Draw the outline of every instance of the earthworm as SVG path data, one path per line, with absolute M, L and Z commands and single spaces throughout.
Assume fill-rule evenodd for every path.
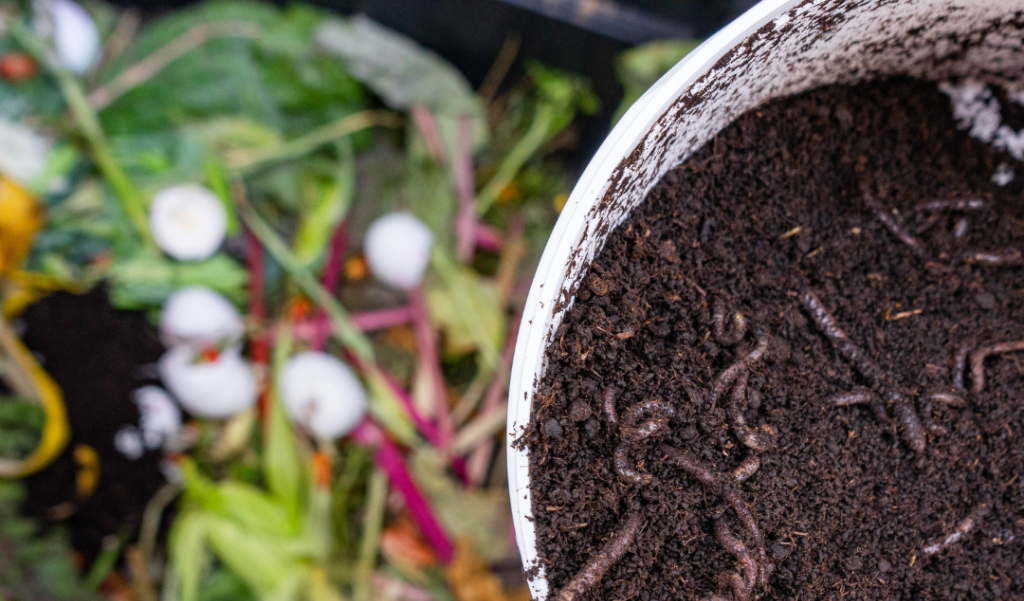
M 653 481 L 653 477 L 649 474 L 645 474 L 632 467 L 632 463 L 629 455 L 630 445 L 626 443 L 621 443 L 616 448 L 614 452 L 614 467 L 616 472 L 625 483 L 634 486 L 645 486 L 649 484 Z
M 853 365 L 855 369 L 877 387 L 885 378 L 881 368 L 870 359 L 852 342 L 817 296 L 812 291 L 807 291 L 800 296 L 804 306 L 817 326 L 836 348 L 843 357 Z
M 967 404 L 962 396 L 946 392 L 934 392 L 926 396 L 926 400 L 931 400 L 955 407 L 963 407 Z
M 759 562 L 762 566 L 766 564 L 766 554 L 763 542 L 763 538 L 751 511 L 732 487 L 726 486 L 722 479 L 715 475 L 688 452 L 663 444 L 660 448 L 663 455 L 686 473 L 706 486 L 713 492 L 720 494 L 730 505 L 736 513 L 741 522 L 748 531 L 756 544 Z
M 667 423 L 675 414 L 675 410 L 671 405 L 660 399 L 649 399 L 634 404 L 625 411 L 622 419 L 623 425 L 620 430 L 621 438 L 637 441 L 641 440 L 667 429 Z M 651 415 L 650 419 L 638 424 L 639 420 L 646 415 Z
M 744 357 L 738 360 L 720 374 L 712 384 L 710 394 L 711 406 L 714 406 L 717 400 L 740 375 L 744 371 L 748 369 L 763 359 L 767 352 L 769 341 L 768 336 L 761 332 L 757 337 L 757 342 L 754 349 Z
M 636 537 L 643 525 L 643 520 L 638 512 L 633 512 L 627 518 L 621 529 L 610 538 L 602 547 L 560 591 L 556 597 L 556 601 L 572 601 L 595 586 L 615 563 L 631 548 Z
M 925 261 L 930 261 L 929 254 L 921 241 L 917 239 L 914 235 L 906 231 L 894 216 L 890 213 L 879 203 L 874 198 L 867 190 L 866 186 L 862 186 L 862 192 L 865 203 L 874 213 L 879 220 L 894 236 L 906 245 L 920 258 Z
M 1022 264 L 1022 254 L 1020 250 L 1013 248 L 999 251 L 969 251 L 965 256 L 966 261 L 988 266 L 1016 266 Z
M 712 319 L 713 327 L 713 331 L 716 341 L 725 346 L 733 346 L 743 340 L 747 331 L 747 323 L 742 313 L 736 312 L 732 316 L 735 327 L 731 334 L 725 333 L 725 303 L 720 299 L 716 301 Z
M 958 348 L 954 356 L 954 363 L 953 386 L 955 390 L 960 391 L 965 390 L 964 381 L 964 377 L 968 356 L 970 352 L 970 346 L 965 344 Z
M 986 207 L 985 201 L 978 199 L 970 199 L 966 200 L 935 200 L 917 205 L 916 211 L 942 211 L 953 210 L 957 211 L 976 210 L 980 210 Z
M 835 406 L 845 406 L 857 404 L 869 404 L 878 402 L 878 398 L 876 394 L 869 390 L 855 390 L 855 391 L 834 395 L 826 400 L 826 403 Z
M 1018 351 L 1024 351 L 1024 340 L 1018 341 L 997 343 L 981 347 L 971 356 L 971 371 L 973 386 L 973 392 L 977 394 L 982 392 L 985 385 L 984 362 L 989 355 Z
M 761 464 L 759 455 L 751 454 L 743 460 L 740 465 L 731 472 L 733 478 L 735 482 L 740 483 L 744 482 L 756 473 L 760 467 Z
M 960 522 L 953 531 L 940 540 L 924 547 L 923 552 L 927 555 L 933 555 L 938 553 L 948 546 L 957 542 L 976 527 L 979 520 L 988 514 L 989 508 L 988 504 L 982 503 L 973 509 L 966 519 Z
M 726 576 L 732 582 L 734 595 L 738 601 L 747 601 L 759 577 L 760 568 L 752 558 L 745 544 L 731 532 L 723 518 L 717 518 L 714 525 L 716 538 L 725 549 L 736 558 L 740 573 Z
M 616 409 L 616 389 L 610 386 L 605 388 L 603 402 L 603 408 L 606 419 L 611 427 L 615 428 L 618 424 L 618 419 Z
M 806 291 L 800 296 L 803 304 L 815 323 L 847 361 L 876 388 L 884 389 L 884 400 L 894 405 L 897 416 L 904 427 L 905 440 L 913 450 L 920 452 L 925 448 L 926 440 L 924 429 L 916 412 L 904 393 L 898 392 L 893 388 L 885 372 L 858 347 L 852 342 L 820 300 L 812 291 Z M 879 410 L 875 409 L 877 415 Z
M 744 445 L 757 451 L 763 451 L 770 447 L 772 442 L 769 438 L 764 437 L 758 430 L 750 428 L 747 424 L 743 411 L 746 405 L 746 393 L 749 375 L 749 370 L 743 369 L 740 373 L 732 389 L 731 400 L 728 407 L 730 419 L 732 420 L 735 435 Z
M 904 427 L 904 432 L 906 441 L 913 450 L 917 452 L 921 452 L 925 449 L 926 443 L 926 438 L 924 428 L 918 415 L 911 403 L 904 395 L 893 391 L 889 393 L 889 400 L 894 407 L 897 417 Z

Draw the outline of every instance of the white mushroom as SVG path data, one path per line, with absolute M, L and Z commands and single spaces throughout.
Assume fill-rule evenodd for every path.
M 187 411 L 196 416 L 215 419 L 223 419 L 248 408 L 256 402 L 257 390 L 254 374 L 241 356 L 240 348 L 235 347 L 218 354 L 213 360 L 207 360 L 190 347 L 185 345 L 175 347 L 165 353 L 158 362 L 158 368 L 164 384 Z
M 100 35 L 94 20 L 86 10 L 72 0 L 36 0 L 36 29 L 48 37 L 52 37 L 58 60 L 63 67 L 76 74 L 83 74 L 96 63 L 101 51 Z
M 364 388 L 352 369 L 335 357 L 322 352 L 307 351 L 295 355 L 285 365 L 280 376 L 279 389 L 284 406 L 294 421 L 300 424 L 319 438 L 334 439 L 341 437 L 352 431 L 362 419 L 366 410 L 366 396 Z
M 134 402 L 138 407 L 140 415 L 140 427 L 146 448 L 153 450 L 176 438 L 180 433 L 182 425 L 181 411 L 167 392 L 158 386 L 148 385 L 136 390 L 134 394 Z
M 172 257 L 179 260 L 200 260 L 208 258 L 218 250 L 224 240 L 227 228 L 227 215 L 219 197 L 209 189 L 196 184 L 184 184 L 167 188 L 159 192 L 152 200 L 150 208 L 150 223 L 153 236 L 159 247 Z
M 197 348 L 231 346 L 240 340 L 244 333 L 244 325 L 240 314 L 233 304 L 224 297 L 211 289 L 201 286 L 190 286 L 178 290 L 164 303 L 160 318 L 160 334 L 162 342 L 169 347 L 184 344 Z
M 390 213 L 379 218 L 371 224 L 366 233 L 364 244 L 364 252 L 367 263 L 374 276 L 386 284 L 407 290 L 419 286 L 429 261 L 431 248 L 433 244 L 433 235 L 429 228 L 419 219 L 408 213 Z

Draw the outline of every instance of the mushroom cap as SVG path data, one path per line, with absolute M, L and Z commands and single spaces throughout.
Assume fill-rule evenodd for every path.
M 150 223 L 153 236 L 159 247 L 170 256 L 178 260 L 200 260 L 208 258 L 216 252 L 223 242 L 227 231 L 227 215 L 219 197 L 206 187 L 196 184 L 182 184 L 163 189 L 152 200 L 150 208 Z
M 198 346 L 222 346 L 225 342 L 232 344 L 240 340 L 244 333 L 244 324 L 239 312 L 231 302 L 217 292 L 202 286 L 189 286 L 178 290 L 172 294 L 163 306 L 160 318 L 160 334 L 162 342 L 168 347 L 183 344 Z
M 227 418 L 252 406 L 258 397 L 254 373 L 242 358 L 240 347 L 230 348 L 219 355 L 215 361 L 197 362 L 193 347 L 182 345 L 171 348 L 159 359 L 158 368 L 162 380 L 184 409 L 196 416 L 214 419 Z
M 53 41 L 58 60 L 63 67 L 76 74 L 82 74 L 95 64 L 101 52 L 100 34 L 94 20 L 84 8 L 71 0 L 46 0 L 41 3 L 52 28 Z
M 134 393 L 134 402 L 138 407 L 140 415 L 140 426 L 145 446 L 149 449 L 155 449 L 159 447 L 167 440 L 176 437 L 180 432 L 182 425 L 182 418 L 181 411 L 168 393 L 163 389 L 154 385 L 148 385 L 138 389 Z
M 395 212 L 380 217 L 371 224 L 366 233 L 364 241 L 364 252 L 367 263 L 376 278 L 389 285 L 407 290 L 419 286 L 429 261 L 433 238 L 431 230 L 420 220 L 409 213 Z
M 351 432 L 362 419 L 366 411 L 366 394 L 361 382 L 350 367 L 335 357 L 322 352 L 307 351 L 296 354 L 287 362 L 282 370 L 279 383 L 279 390 L 286 410 L 295 422 L 300 424 L 319 438 L 328 439 L 339 438 Z

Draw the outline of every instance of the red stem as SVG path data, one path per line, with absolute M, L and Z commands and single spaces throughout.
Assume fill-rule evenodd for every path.
M 419 527 L 424 537 L 442 562 L 446 564 L 452 560 L 454 553 L 453 545 L 437 519 L 428 503 L 413 480 L 405 464 L 404 459 L 398 447 L 371 422 L 366 419 L 352 436 L 361 444 L 378 446 L 375 458 L 377 465 L 384 471 L 392 485 L 403 497 L 410 514 Z
M 342 221 L 336 229 L 332 238 L 328 259 L 322 279 L 323 287 L 333 294 L 337 288 L 347 241 L 347 221 Z M 313 350 L 319 351 L 323 350 L 330 332 L 329 320 L 322 309 L 317 312 L 314 323 L 320 326 L 314 330 L 311 346 Z
M 428 150 L 434 160 L 439 163 L 444 162 L 446 153 L 444 147 L 443 139 L 440 128 L 435 118 L 426 107 L 421 104 L 417 104 L 412 107 L 411 111 L 414 121 L 421 132 Z
M 262 245 L 256 236 L 247 230 L 246 234 L 247 248 L 247 264 L 249 276 L 250 316 L 257 333 L 251 339 L 251 352 L 253 363 L 264 367 L 269 364 L 270 352 L 267 336 L 262 330 L 266 322 L 266 308 L 264 294 L 264 266 Z M 267 415 L 267 388 L 265 379 L 260 385 L 260 392 L 257 406 L 258 414 L 261 420 Z
M 456 148 L 456 155 L 453 162 L 453 169 L 459 201 L 459 212 L 455 226 L 457 245 L 457 256 L 459 260 L 465 263 L 469 262 L 472 258 L 477 235 L 473 170 L 472 141 L 472 123 L 468 115 L 459 115 Z
M 448 406 L 447 392 L 440 363 L 440 359 L 437 348 L 437 339 L 436 334 L 429 320 L 422 288 L 415 288 L 409 292 L 410 306 L 414 313 L 414 326 L 417 344 L 419 367 L 426 370 L 431 380 L 439 435 L 439 448 L 446 453 L 450 447 L 453 436 L 453 425 Z

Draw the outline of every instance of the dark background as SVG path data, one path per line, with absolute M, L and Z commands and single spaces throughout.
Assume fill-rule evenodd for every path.
M 537 59 L 548 65 L 583 74 L 589 78 L 602 102 L 601 112 L 580 122 L 580 143 L 572 159 L 582 168 L 607 134 L 611 116 L 621 100 L 621 91 L 615 75 L 614 58 L 619 52 L 640 42 L 666 37 L 706 38 L 753 5 L 757 0 L 305 0 L 346 14 L 363 13 L 377 21 L 410 37 L 441 55 L 460 69 L 475 87 L 482 82 L 505 40 L 510 36 L 520 36 L 521 44 L 517 59 L 505 81 L 506 86 L 522 77 L 524 60 Z M 146 15 L 153 15 L 194 0 L 114 0 L 118 5 L 139 7 Z M 275 0 L 279 4 L 287 4 L 289 0 Z

